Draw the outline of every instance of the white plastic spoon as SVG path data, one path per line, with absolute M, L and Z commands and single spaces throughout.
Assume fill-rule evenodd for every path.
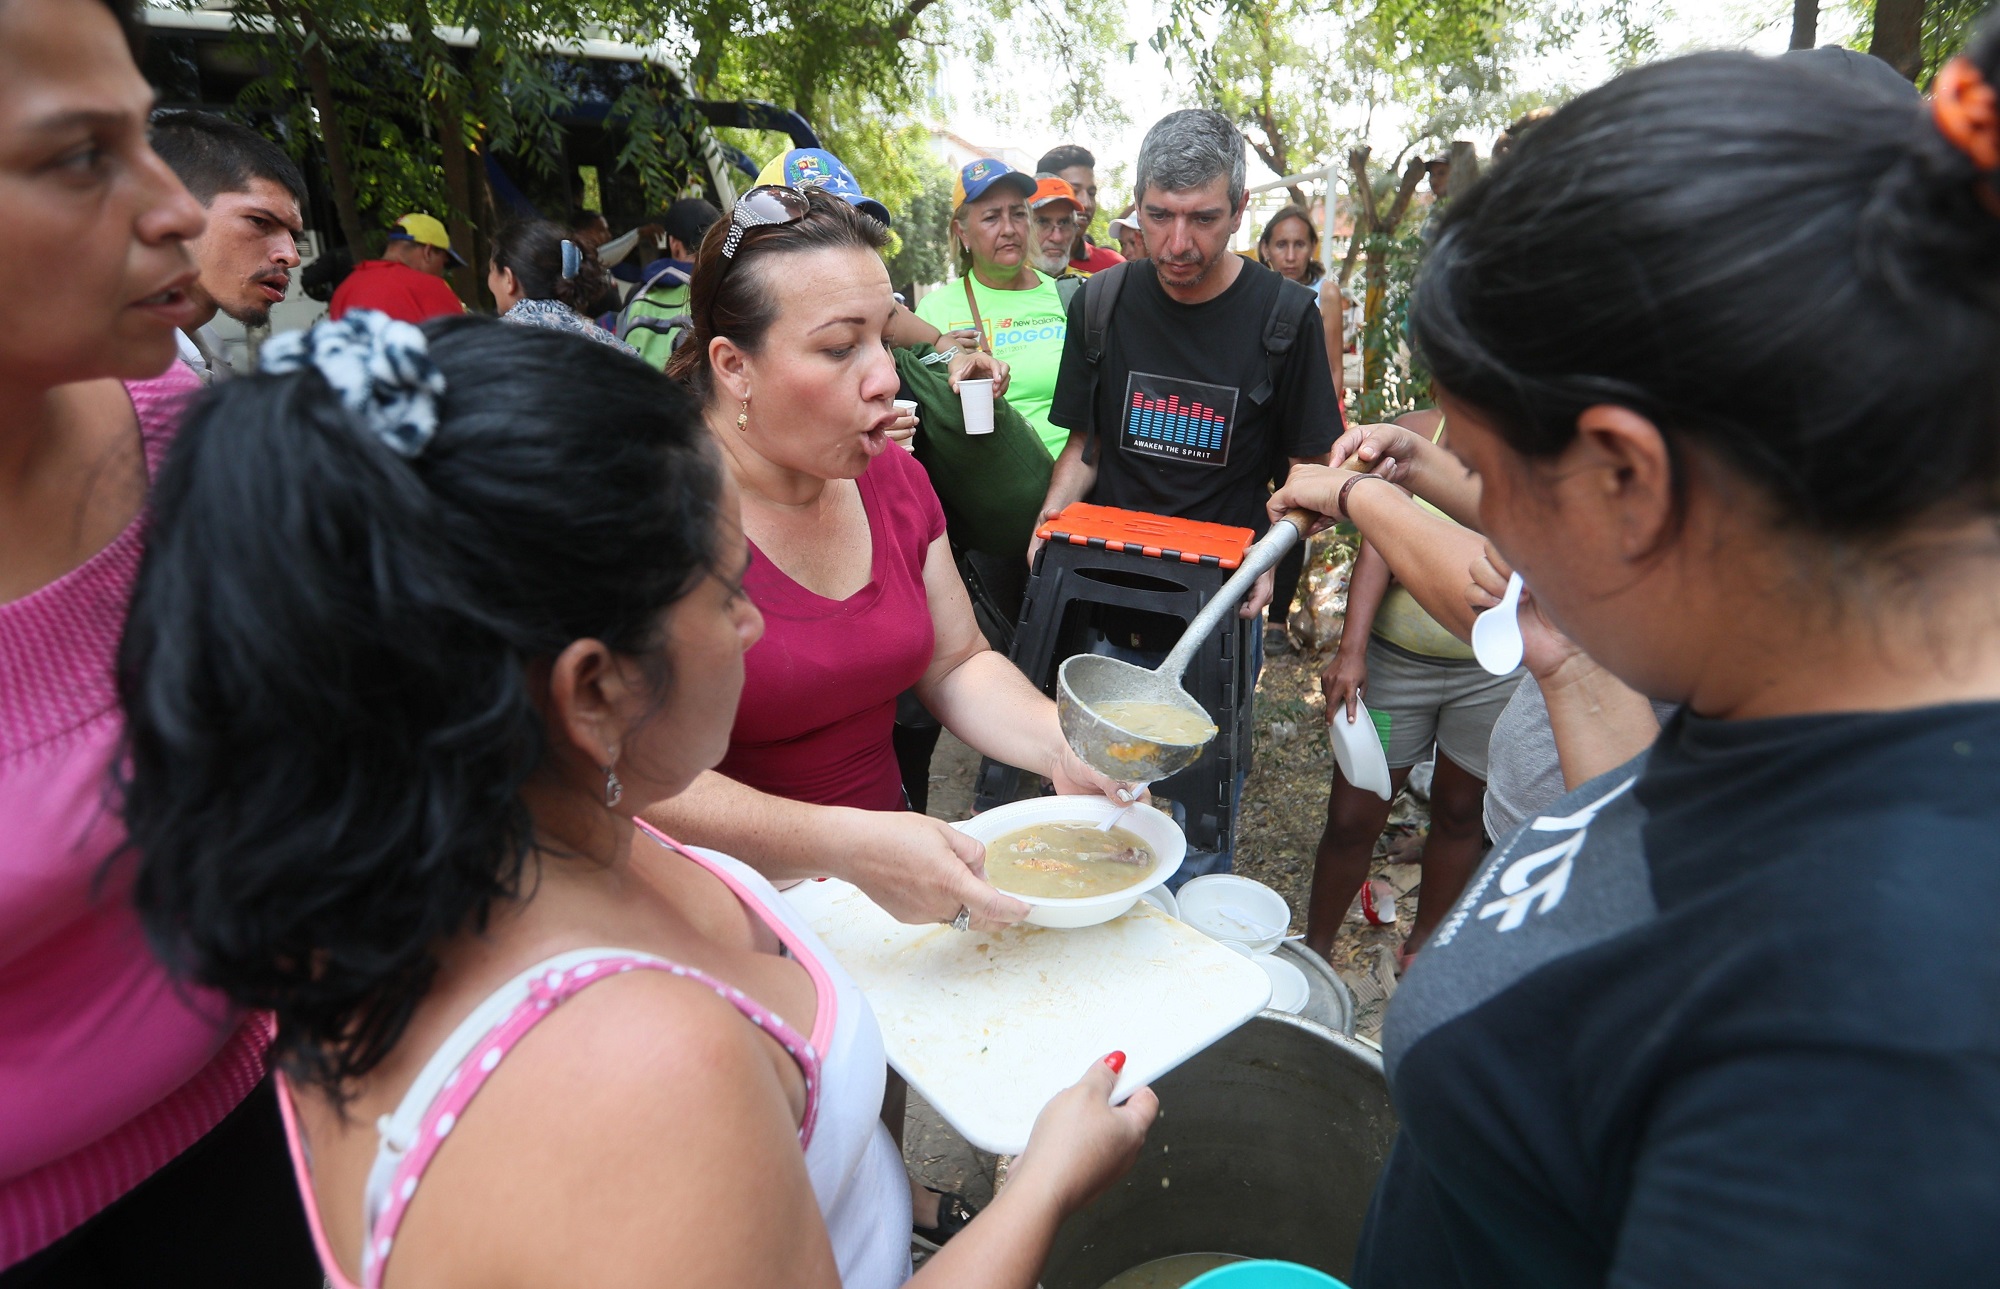
M 1480 614 L 1472 627 L 1471 643 L 1476 659 L 1483 668 L 1493 675 L 1507 675 L 1520 666 L 1524 656 L 1524 642 L 1518 622 L 1518 607 L 1523 585 L 1519 572 L 1510 575 L 1506 590 L 1500 603 Z

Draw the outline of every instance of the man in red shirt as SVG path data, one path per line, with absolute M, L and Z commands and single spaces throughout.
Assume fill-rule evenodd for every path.
M 328 316 L 337 321 L 352 309 L 371 309 L 416 324 L 433 317 L 465 312 L 463 304 L 444 279 L 448 261 L 466 263 L 451 246 L 442 222 L 424 213 L 403 216 L 390 234 L 381 259 L 362 261 L 335 291 Z
M 1067 182 L 1073 190 L 1079 204 L 1079 231 L 1070 262 L 1070 267 L 1083 274 L 1094 274 L 1124 261 L 1125 257 L 1115 250 L 1095 245 L 1089 238 L 1088 231 L 1098 209 L 1094 155 L 1079 145 L 1067 144 L 1056 147 L 1042 157 L 1036 167 L 1037 174 L 1051 174 Z

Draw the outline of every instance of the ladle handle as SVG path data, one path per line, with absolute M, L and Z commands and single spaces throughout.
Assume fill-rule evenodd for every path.
M 1188 666 L 1196 650 L 1247 593 L 1258 577 L 1278 563 L 1309 529 L 1314 515 L 1305 509 L 1296 509 L 1289 512 L 1248 549 L 1239 567 L 1195 617 L 1158 669 L 1159 674 L 1177 683 Z

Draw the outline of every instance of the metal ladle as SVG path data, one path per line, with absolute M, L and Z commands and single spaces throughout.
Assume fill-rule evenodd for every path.
M 1298 508 L 1288 513 L 1247 550 L 1239 567 L 1195 617 L 1156 671 L 1094 653 L 1071 656 L 1059 667 L 1057 700 L 1060 727 L 1069 745 L 1087 765 L 1114 779 L 1143 784 L 1168 777 L 1196 761 L 1218 730 L 1206 711 L 1179 683 L 1196 650 L 1264 572 L 1274 566 L 1310 529 L 1313 513 Z M 1158 703 L 1184 711 L 1207 725 L 1208 733 L 1192 743 L 1168 743 L 1136 733 L 1103 716 L 1097 705 L 1122 700 Z

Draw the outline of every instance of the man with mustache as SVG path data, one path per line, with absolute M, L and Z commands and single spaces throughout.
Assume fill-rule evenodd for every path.
M 1052 175 L 1037 175 L 1037 187 L 1029 202 L 1030 237 L 1026 257 L 1037 271 L 1057 282 L 1059 296 L 1065 307 L 1088 274 L 1074 269 L 1070 261 L 1071 248 L 1076 238 L 1081 201 L 1066 181 Z
M 1324 463 L 1343 424 L 1310 290 L 1232 252 L 1228 246 L 1247 209 L 1244 142 L 1226 117 L 1206 109 L 1170 113 L 1148 131 L 1137 161 L 1136 216 L 1151 258 L 1095 272 L 1068 306 L 1064 344 L 1049 421 L 1069 434 L 1055 464 L 1042 515 L 1047 520 L 1076 501 L 1264 531 L 1271 481 L 1299 462 Z M 1096 620 L 1105 651 L 1153 666 L 1182 632 L 1180 621 L 1107 607 Z M 1228 871 L 1231 854 L 1190 850 L 1182 873 Z M 1239 609 L 1241 618 L 1254 621 L 1272 596 L 1273 576 L 1267 571 Z M 1245 625 L 1243 646 L 1254 668 L 1262 663 L 1262 633 Z
M 286 297 L 293 270 L 301 263 L 296 240 L 303 230 L 304 178 L 296 165 L 275 143 L 242 125 L 208 113 L 189 111 L 158 114 L 153 121 L 153 146 L 209 213 L 204 233 L 188 244 L 200 276 L 188 293 L 200 310 L 195 321 L 178 334 L 180 358 L 206 384 L 235 374 L 217 336 L 208 325 L 219 311 L 246 327 L 268 324 L 271 307 Z

